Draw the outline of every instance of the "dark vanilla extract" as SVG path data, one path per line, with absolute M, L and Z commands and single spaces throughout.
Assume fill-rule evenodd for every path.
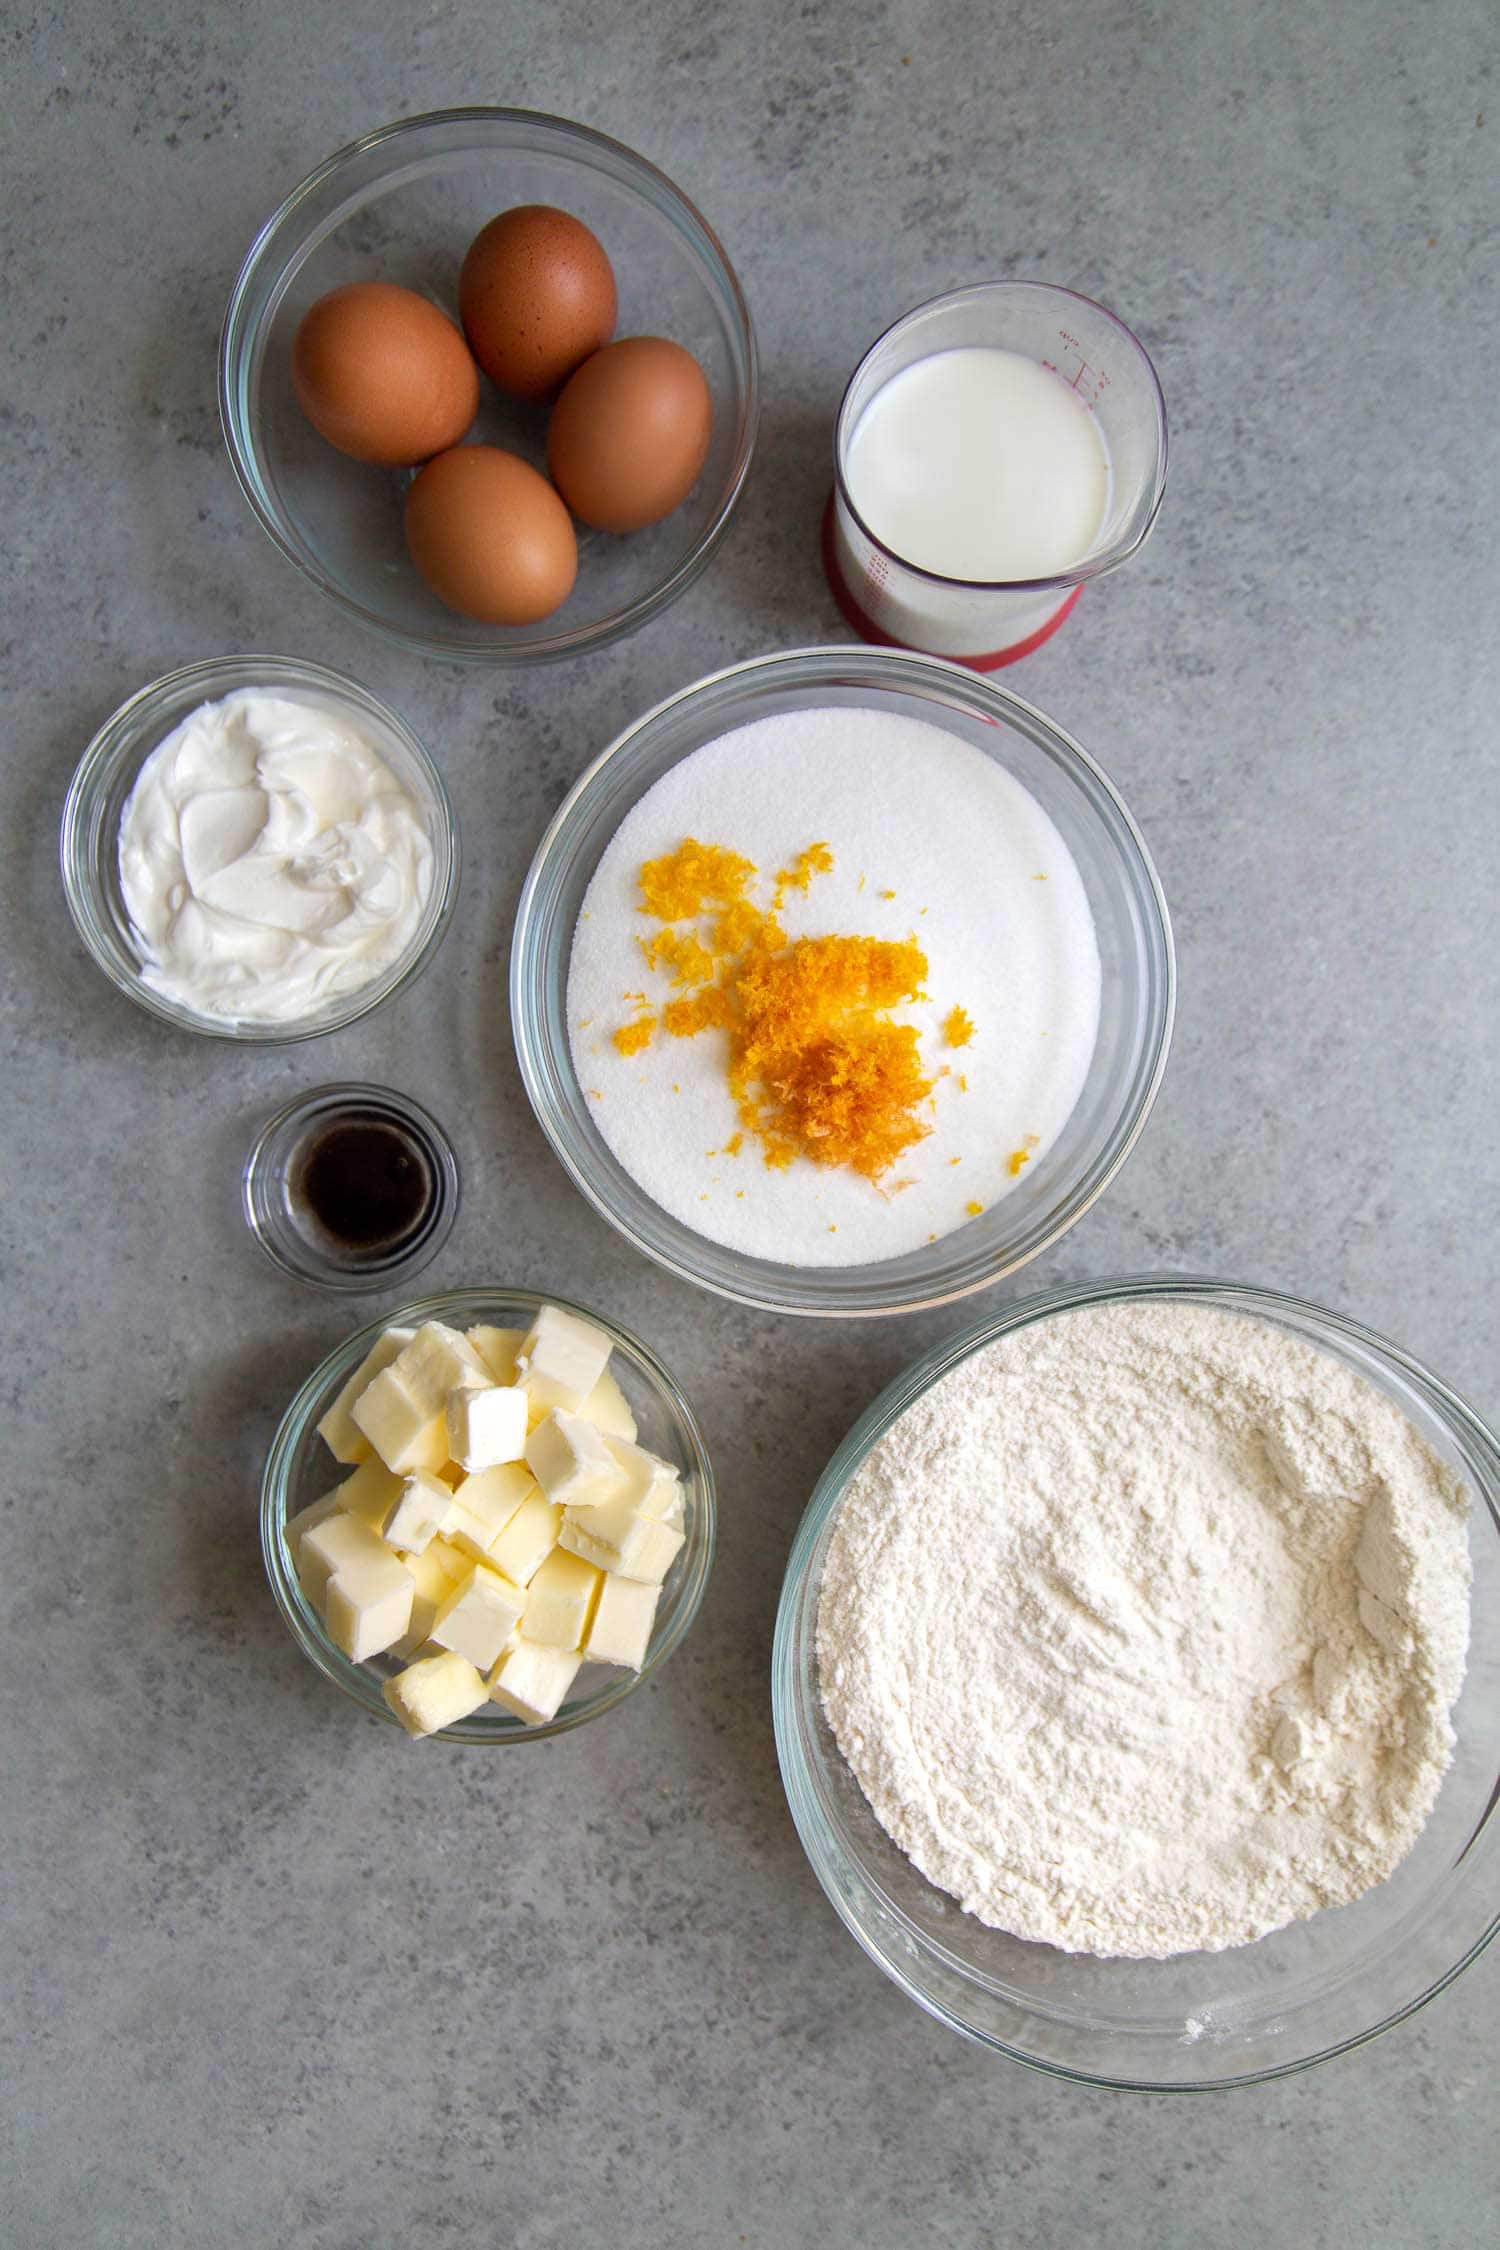
M 419 1139 L 400 1122 L 375 1112 L 352 1112 L 334 1118 L 317 1130 L 298 1153 L 288 1185 L 293 1206 L 302 1219 L 348 1254 L 373 1258 L 392 1255 L 423 1230 L 439 1191 L 432 1157 Z

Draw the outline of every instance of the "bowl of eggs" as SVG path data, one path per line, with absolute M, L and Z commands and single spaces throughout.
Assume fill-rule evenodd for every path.
M 706 564 L 745 485 L 759 412 L 756 349 L 745 297 L 717 238 L 686 196 L 643 158 L 587 127 L 531 111 L 482 106 L 431 113 L 380 128 L 332 156 L 289 195 L 257 235 L 232 291 L 219 348 L 219 412 L 232 465 L 251 508 L 280 551 L 344 610 L 394 642 L 423 654 L 507 665 L 579 653 L 632 631 L 678 596 Z

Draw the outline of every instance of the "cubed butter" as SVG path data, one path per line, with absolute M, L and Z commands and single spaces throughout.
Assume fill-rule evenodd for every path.
M 632 1442 L 608 1435 L 604 1442 L 623 1480 L 619 1498 L 640 1515 L 659 1518 L 666 1515 L 676 1491 L 680 1476 L 676 1468 Z
M 566 1507 L 601 1505 L 621 1495 L 625 1481 L 603 1434 L 579 1415 L 556 1408 L 527 1437 L 525 1451 L 526 1461 L 547 1499 Z
M 435 1471 L 447 1460 L 447 1433 L 442 1401 L 436 1410 L 426 1409 L 404 1384 L 398 1360 L 378 1374 L 351 1407 L 353 1418 L 387 1468 L 403 1476 L 420 1467 Z
M 391 1550 L 377 1541 L 379 1552 L 341 1565 L 328 1580 L 324 1600 L 324 1618 L 330 1638 L 351 1661 L 363 1662 L 393 1647 L 409 1629 L 415 1589 L 414 1579 Z
M 301 1535 L 298 1552 L 299 1576 L 311 1600 L 321 1603 L 331 1577 L 344 1568 L 384 1556 L 394 1559 L 377 1532 L 359 1518 L 338 1509 L 324 1520 Z
M 317 1425 L 318 1431 L 338 1462 L 352 1465 L 366 1459 L 371 1451 L 370 1442 L 352 1418 L 351 1409 L 354 1401 L 377 1375 L 390 1365 L 416 1332 L 412 1328 L 392 1327 L 382 1334 L 343 1386 Z
M 607 1434 L 634 1441 L 638 1434 L 636 1420 L 615 1377 L 607 1369 L 577 1410 L 581 1415 Z
M 612 1347 L 609 1338 L 594 1325 L 553 1305 L 541 1309 L 522 1343 L 517 1362 L 518 1373 L 535 1405 L 547 1411 L 558 1407 L 575 1411 L 595 1388 L 606 1367 Z
M 476 1560 L 486 1560 L 495 1541 L 504 1530 L 526 1498 L 537 1490 L 534 1481 L 524 1463 L 502 1464 L 462 1479 L 454 1494 L 455 1510 L 450 1519 L 449 1536 Z
M 559 1711 L 585 1658 L 639 1670 L 648 1653 L 663 1579 L 685 1541 L 679 1472 L 640 1446 L 632 1407 L 609 1369 L 612 1342 L 595 1323 L 548 1304 L 527 1331 L 478 1324 L 466 1334 L 440 1321 L 382 1332 L 317 1425 L 331 1451 L 353 1473 L 285 1524 L 286 1543 L 333 1642 L 354 1663 L 394 1650 L 405 1668 L 384 1685 L 385 1700 L 410 1735 L 437 1733 L 478 1709 L 486 1696 L 530 1724 L 546 1724 Z
M 463 1551 L 469 1563 L 484 1561 L 488 1556 L 490 1547 L 496 1535 L 492 1527 L 465 1507 L 455 1492 L 453 1506 L 448 1519 L 447 1536 L 453 1544 Z
M 403 1556 L 404 1565 L 414 1582 L 410 1621 L 406 1632 L 391 1652 L 407 1662 L 425 1648 L 438 1607 L 451 1591 L 456 1578 L 466 1575 L 469 1561 L 455 1549 L 445 1549 L 442 1540 L 434 1540 L 422 1553 Z
M 525 1448 L 528 1419 L 528 1396 L 521 1388 L 492 1386 L 481 1388 L 459 1388 L 449 1393 L 446 1408 L 447 1445 L 450 1458 L 472 1473 L 521 1460 Z
M 403 1479 L 388 1469 L 378 1457 L 372 1454 L 356 1468 L 338 1489 L 336 1497 L 341 1510 L 360 1518 L 378 1533 L 382 1530 L 403 1489 Z
M 488 1385 L 492 1379 L 483 1359 L 463 1333 L 440 1322 L 431 1321 L 421 1325 L 393 1363 L 402 1384 L 427 1419 L 442 1413 L 450 1391 L 466 1385 Z
M 559 1535 L 559 1545 L 603 1570 L 659 1586 L 684 1542 L 684 1532 L 661 1520 L 638 1515 L 621 1506 L 578 1511 L 565 1516 Z
M 413 1663 L 384 1683 L 382 1692 L 389 1706 L 411 1737 L 429 1736 L 471 1714 L 487 1699 L 489 1691 L 486 1681 L 471 1663 L 457 1653 L 445 1652 Z
M 447 1483 L 430 1471 L 417 1470 L 406 1480 L 391 1508 L 383 1527 L 383 1535 L 388 1544 L 408 1555 L 422 1555 L 435 1536 L 447 1531 L 456 1503 L 454 1492 Z
M 527 1586 L 557 1541 L 564 1518 L 561 1508 L 547 1501 L 541 1493 L 534 1489 L 521 1503 L 489 1549 L 487 1558 L 491 1565 L 518 1586 Z
M 528 1723 L 541 1724 L 550 1721 L 556 1714 L 583 1661 L 581 1653 L 552 1648 L 518 1637 L 502 1656 L 488 1678 L 490 1698 Z
M 555 1547 L 536 1571 L 526 1590 L 521 1626 L 525 1638 L 540 1645 L 565 1650 L 582 1649 L 603 1580 L 601 1572 L 575 1555 Z
M 501 1574 L 483 1564 L 476 1564 L 464 1579 L 451 1588 L 438 1607 L 428 1636 L 439 1646 L 462 1654 L 485 1673 L 496 1664 L 521 1616 L 527 1596 Z
M 450 1584 L 463 1578 L 472 1565 L 473 1558 L 446 1535 L 434 1539 L 426 1551 L 423 1559 L 433 1561 L 442 1569 Z
M 288 1519 L 284 1526 L 283 1535 L 295 1568 L 301 1569 L 300 1550 L 302 1541 L 305 1535 L 340 1511 L 338 1492 L 334 1491 L 324 1495 Z
M 489 1379 L 498 1386 L 511 1387 L 518 1385 L 517 1359 L 525 1338 L 525 1332 L 519 1329 L 480 1325 L 467 1331 L 467 1340 L 479 1354 L 489 1372 Z
M 655 1585 L 659 1587 L 685 1543 L 685 1533 L 665 1520 L 641 1517 L 637 1522 L 637 1533 L 622 1549 L 619 1571 L 621 1575 Z
M 604 1577 L 585 1644 L 585 1652 L 591 1660 L 639 1670 L 647 1654 L 661 1587 L 615 1575 Z

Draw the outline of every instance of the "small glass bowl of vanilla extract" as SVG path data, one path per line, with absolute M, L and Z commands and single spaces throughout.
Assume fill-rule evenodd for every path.
M 281 1108 L 262 1128 L 246 1162 L 242 1183 L 243 1212 L 253 1235 L 272 1261 L 297 1279 L 330 1290 L 353 1292 L 381 1289 L 416 1272 L 435 1255 L 451 1231 L 459 1203 L 459 1171 L 454 1149 L 442 1127 L 420 1104 L 393 1090 L 359 1082 L 321 1086 Z

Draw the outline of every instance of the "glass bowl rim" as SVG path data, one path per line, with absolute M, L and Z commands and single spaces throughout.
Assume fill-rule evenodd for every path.
M 1001 594 L 1045 593 L 1079 586 L 1118 567 L 1141 548 L 1153 528 L 1165 496 L 1170 454 L 1170 435 L 1164 395 L 1156 367 L 1139 336 L 1107 305 L 1065 285 L 1020 278 L 983 281 L 950 290 L 914 305 L 879 332 L 862 353 L 842 393 L 834 424 L 834 482 L 839 499 L 868 543 L 903 572 L 936 588 L 958 591 Z M 1080 565 L 1049 575 L 995 581 L 951 578 L 914 563 L 893 549 L 872 530 L 855 503 L 843 473 L 845 420 L 857 381 L 878 349 L 926 314 L 1000 289 L 1070 298 L 1108 321 L 1138 354 L 1148 376 L 1155 410 L 1157 449 L 1154 498 L 1141 526 L 1129 539 L 1121 539 Z
M 258 228 L 237 272 L 221 323 L 217 359 L 217 400 L 221 435 L 238 486 L 256 521 L 282 557 L 346 615 L 394 646 L 437 660 L 502 667 L 555 661 L 612 643 L 637 629 L 679 597 L 704 569 L 722 540 L 746 485 L 758 433 L 761 404 L 758 347 L 745 289 L 716 232 L 681 188 L 648 158 L 593 127 L 543 110 L 499 104 L 466 104 L 434 109 L 390 121 L 339 147 L 297 183 Z M 244 305 L 270 252 L 312 196 L 359 158 L 421 130 L 468 124 L 537 127 L 596 150 L 630 174 L 659 211 L 681 210 L 705 240 L 724 291 L 744 364 L 744 399 L 737 445 L 716 511 L 695 544 L 665 579 L 619 611 L 546 640 L 478 646 L 403 626 L 350 595 L 309 550 L 289 539 L 276 513 L 262 496 L 253 434 L 241 429 L 235 371 L 259 339 L 264 315 L 247 325 Z M 279 310 L 281 289 L 266 309 Z
M 461 855 L 456 813 L 440 770 L 420 737 L 399 712 L 353 677 L 306 659 L 261 652 L 205 658 L 175 668 L 140 687 L 111 713 L 91 737 L 68 783 L 59 830 L 59 862 L 66 901 L 75 930 L 89 955 L 116 989 L 157 1019 L 190 1034 L 249 1045 L 290 1046 L 348 1027 L 403 990 L 430 964 L 451 922 L 460 885 Z M 166 734 L 145 739 L 164 704 L 202 689 L 207 700 L 266 684 L 294 690 L 299 685 L 320 689 L 355 718 L 373 715 L 399 740 L 427 795 L 434 850 L 434 882 L 422 919 L 405 953 L 336 1009 L 285 1024 L 248 1022 L 202 1015 L 149 988 L 136 965 L 127 966 L 99 909 L 99 889 L 89 844 L 92 800 L 132 760 L 137 772 Z
M 385 1328 L 472 1313 L 477 1321 L 499 1304 L 537 1310 L 550 1305 L 577 1315 L 603 1331 L 649 1374 L 689 1454 L 685 1472 L 696 1481 L 697 1505 L 693 1531 L 681 1553 L 685 1575 L 671 1623 L 638 1672 L 621 1670 L 582 1708 L 537 1725 L 489 1716 L 491 1705 L 431 1737 L 475 1749 L 534 1742 L 572 1731 L 613 1709 L 655 1674 L 680 1646 L 696 1620 L 711 1571 L 716 1545 L 717 1504 L 714 1471 L 698 1420 L 682 1389 L 651 1348 L 619 1323 L 558 1293 L 500 1286 L 451 1289 L 404 1302 L 346 1335 L 303 1379 L 278 1422 L 262 1472 L 258 1516 L 262 1562 L 275 1605 L 300 1652 L 329 1681 L 364 1711 L 400 1730 L 400 1723 L 384 1700 L 378 1675 L 344 1657 L 322 1630 L 311 1631 L 282 1533 L 290 1477 L 303 1443 L 317 1433 L 311 1410 L 325 1399 L 334 1372 L 351 1373 Z
M 624 727 L 581 773 L 551 819 L 534 853 L 516 910 L 510 961 L 509 994 L 512 1035 L 520 1074 L 535 1117 L 573 1186 L 636 1250 L 678 1278 L 731 1302 L 795 1318 L 875 1318 L 932 1310 L 993 1286 L 1052 1247 L 1107 1189 L 1133 1150 L 1154 1107 L 1169 1059 L 1176 1009 L 1176 955 L 1168 906 L 1157 870 L 1139 825 L 1112 780 L 1093 755 L 1036 705 L 957 663 L 928 653 L 845 644 L 815 644 L 744 659 L 706 674 L 664 698 Z M 1105 797 L 1129 844 L 1131 870 L 1152 913 L 1147 986 L 1155 976 L 1160 986 L 1155 1013 L 1142 1039 L 1135 1097 L 1112 1126 L 1086 1194 L 1072 1196 L 1032 1247 L 955 1286 L 941 1285 L 871 1304 L 785 1300 L 758 1283 L 737 1288 L 713 1278 L 639 1231 L 616 1211 L 556 1128 L 538 1062 L 534 1020 L 545 1005 L 533 940 L 538 895 L 557 861 L 566 864 L 579 807 L 609 766 L 622 758 L 669 715 L 729 683 L 821 678 L 823 671 L 863 667 L 915 686 L 931 676 L 970 697 L 998 702 L 1006 725 L 1015 711 L 1043 735 L 1065 770 L 1076 768 Z M 859 1275 L 859 1268 L 780 1268 L 786 1272 L 824 1273 L 830 1295 L 839 1298 L 839 1276 Z M 720 733 L 743 723 L 727 717 Z M 675 1222 L 684 1236 L 696 1239 L 682 1222 Z
M 1194 1274 L 1132 1274 L 1059 1284 L 1013 1301 L 924 1350 L 888 1383 L 852 1425 L 819 1477 L 792 1539 L 778 1602 L 772 1649 L 772 1717 L 779 1770 L 794 1828 L 813 1873 L 839 1920 L 870 1960 L 924 2013 L 984 2050 L 1063 2081 L 1110 2090 L 1156 2094 L 1213 2093 L 1274 2082 L 1362 2047 L 1404 2021 L 1457 1980 L 1500 1932 L 1500 1905 L 1449 1968 L 1376 2022 L 1305 2055 L 1254 2070 L 1188 2083 L 1096 2073 L 1033 2054 L 959 2018 L 915 1983 L 846 1911 L 833 1876 L 843 1848 L 830 1849 L 806 1784 L 796 1740 L 796 1717 L 805 1708 L 799 1696 L 793 1646 L 798 1613 L 816 1595 L 809 1579 L 814 1548 L 856 1470 L 899 1416 L 963 1360 L 1003 1336 L 1047 1318 L 1097 1304 L 1167 1300 L 1211 1303 L 1276 1321 L 1286 1315 L 1358 1347 L 1408 1380 L 1432 1413 L 1489 1466 L 1494 1489 L 1480 1493 L 1496 1535 L 1500 1537 L 1500 1438 L 1458 1392 L 1378 1331 L 1322 1305 L 1259 1285 Z M 1498 1788 L 1459 1858 L 1465 1857 L 1500 1811 Z M 901 1923 L 909 1919 L 888 1899 L 882 1905 Z

